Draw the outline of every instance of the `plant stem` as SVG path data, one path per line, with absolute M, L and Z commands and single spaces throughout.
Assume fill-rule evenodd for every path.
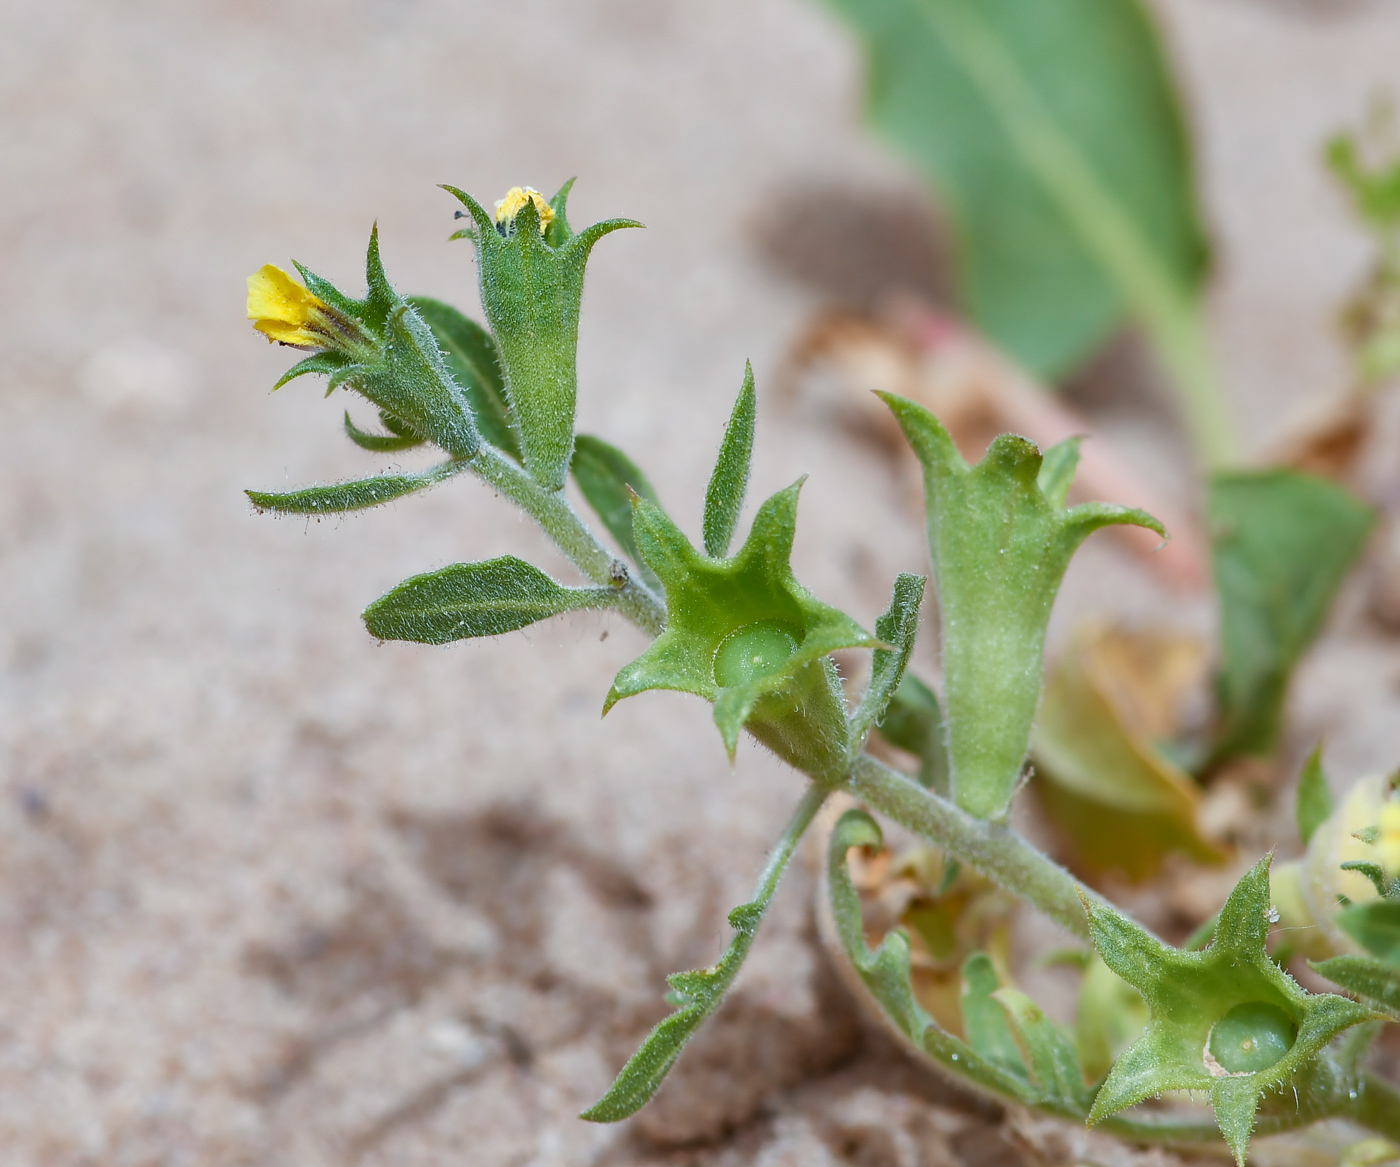
M 1139 304 L 1141 318 L 1151 340 L 1175 387 L 1183 418 L 1193 438 L 1197 453 L 1206 470 L 1218 470 L 1238 460 L 1238 449 L 1200 304 L 1195 301 L 1168 301 L 1161 303 Z
M 1002 823 L 978 819 L 865 753 L 856 759 L 844 787 L 885 816 L 933 842 L 1021 898 L 1082 939 L 1089 939 L 1088 922 L 1080 896 L 1103 902 L 1101 897 Z
M 770 852 L 764 868 L 758 879 L 751 902 L 767 906 L 798 843 L 834 788 L 814 781 L 793 812 L 782 834 Z
M 490 445 L 484 443 L 468 461 L 472 471 L 531 516 L 545 533 L 583 574 L 596 584 L 615 588 L 618 594 L 616 609 L 643 631 L 654 637 L 660 634 L 666 623 L 666 605 L 643 581 L 601 543 L 573 508 L 562 491 L 548 491 L 535 482 L 526 472 Z M 619 571 L 625 581 L 618 585 Z

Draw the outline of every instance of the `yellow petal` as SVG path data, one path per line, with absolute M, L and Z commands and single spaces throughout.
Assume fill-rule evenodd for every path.
M 542 233 L 555 218 L 555 212 L 540 192 L 533 188 L 516 186 L 510 189 L 504 197 L 496 203 L 496 223 L 512 221 L 527 202 L 533 202 L 539 214 L 540 228 Z
M 324 322 L 329 306 L 277 266 L 267 264 L 247 279 L 247 315 L 257 330 L 268 336 L 270 341 L 301 347 L 324 347 L 326 342 L 324 331 L 311 327 Z

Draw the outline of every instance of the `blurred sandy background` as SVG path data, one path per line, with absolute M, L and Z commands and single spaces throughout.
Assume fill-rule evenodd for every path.
M 453 202 L 433 184 L 450 181 L 491 200 L 519 181 L 550 190 L 577 173 L 572 219 L 635 215 L 650 229 L 611 237 L 595 253 L 583 315 L 580 425 L 631 450 L 684 524 L 697 529 L 703 483 L 747 356 L 760 378 L 760 426 L 753 499 L 810 470 L 795 564 L 812 590 L 872 622 L 896 570 L 923 568 L 919 520 L 881 457 L 768 394 L 788 345 L 816 308 L 900 285 L 933 294 L 948 281 L 895 247 L 863 249 L 861 206 L 908 219 L 912 253 L 927 230 L 918 184 L 861 131 L 856 50 L 836 22 L 805 0 L 532 0 L 492 5 L 431 0 L 13 0 L 0 8 L 0 357 L 5 405 L 0 465 L 0 1161 L 32 1167 L 415 1164 L 1032 1164 L 1058 1155 L 961 1104 L 863 1034 L 811 939 L 809 872 L 794 869 L 734 998 L 654 1109 L 623 1129 L 576 1122 L 663 1007 L 663 973 L 712 960 L 800 781 L 745 746 L 732 773 L 703 705 L 675 695 L 646 696 L 597 718 L 611 673 L 642 647 L 636 632 L 604 617 L 560 621 L 497 641 L 440 650 L 370 642 L 356 614 L 407 573 L 511 551 L 563 571 L 530 526 L 468 481 L 363 516 L 319 525 L 254 516 L 241 493 L 365 473 L 381 464 L 338 433 L 341 406 L 302 381 L 269 399 L 267 388 L 288 363 L 242 320 L 246 273 L 292 256 L 354 290 L 372 220 L 396 285 L 477 309 L 469 244 L 447 244 Z M 1391 3 L 1160 2 L 1194 112 L 1221 272 L 1213 315 L 1240 425 L 1256 444 L 1347 378 L 1330 317 L 1368 259 L 1367 245 L 1318 163 L 1320 142 L 1398 75 L 1400 8 Z M 1299 742 L 1325 725 L 1340 778 L 1395 760 L 1396 651 L 1360 623 L 1305 669 L 1296 703 Z M 1152 586 L 1111 544 L 1095 544 L 1072 581 L 1061 622 L 1106 591 L 1130 614 L 1154 602 Z M 1084 402 L 1144 447 L 1173 448 L 1159 418 L 1124 414 L 1100 385 Z

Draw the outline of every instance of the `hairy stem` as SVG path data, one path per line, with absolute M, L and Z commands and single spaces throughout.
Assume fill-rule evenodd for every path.
M 488 444 L 483 444 L 468 462 L 472 471 L 531 516 L 544 532 L 582 573 L 594 583 L 616 588 L 618 592 L 617 610 L 650 636 L 658 636 L 665 627 L 666 611 L 664 602 L 599 541 L 562 492 L 545 490 L 522 469 Z M 624 581 L 619 585 L 619 571 Z
M 978 819 L 865 753 L 855 760 L 844 787 L 884 816 L 928 839 L 1021 898 L 1082 939 L 1089 939 L 1088 922 L 1080 896 L 1102 901 L 1100 896 L 1019 836 L 1005 824 Z
M 1144 325 L 1176 389 L 1182 414 L 1193 437 L 1198 456 L 1208 471 L 1218 469 L 1238 460 L 1238 447 L 1200 305 L 1193 301 L 1141 307 Z
M 831 792 L 833 788 L 814 781 L 792 814 L 782 834 L 769 853 L 767 861 L 755 887 L 751 902 L 767 906 L 797 845 Z

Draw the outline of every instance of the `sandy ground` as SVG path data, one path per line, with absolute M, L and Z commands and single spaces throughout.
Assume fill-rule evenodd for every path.
M 408 573 L 510 551 L 563 571 L 530 525 L 465 481 L 352 520 L 311 524 L 254 516 L 240 492 L 365 473 L 377 464 L 338 434 L 340 409 L 306 383 L 267 397 L 286 361 L 243 322 L 243 276 L 290 255 L 355 288 L 369 223 L 378 218 L 389 272 L 401 288 L 475 306 L 468 245 L 445 245 L 453 205 L 433 184 L 452 181 L 490 199 L 521 180 L 546 188 L 578 173 L 574 221 L 624 213 L 649 224 L 599 246 L 585 303 L 579 423 L 635 452 L 682 523 L 695 530 L 709 461 L 747 356 L 765 387 L 809 314 L 844 292 L 947 286 L 899 250 L 880 252 L 783 212 L 793 199 L 917 208 L 918 186 L 859 129 L 855 52 L 831 19 L 802 0 L 531 0 L 492 6 L 443 0 L 14 0 L 0 8 L 0 249 L 0 351 L 6 419 L 0 440 L 0 1160 L 27 1167 L 348 1167 L 353 1164 L 1017 1164 L 1121 1160 L 1115 1149 L 1074 1150 L 1066 1132 L 1006 1124 L 911 1070 L 863 1028 L 812 939 L 810 871 L 791 873 L 734 998 L 651 1111 L 618 1129 L 576 1121 L 663 1007 L 662 974 L 711 960 L 800 782 L 747 746 L 733 771 L 699 702 L 651 695 L 597 717 L 609 678 L 643 643 L 620 622 L 584 617 L 453 650 L 373 644 L 356 619 L 362 606 Z M 1242 428 L 1258 443 L 1346 375 L 1328 319 L 1368 252 L 1317 164 L 1318 143 L 1396 73 L 1400 12 L 1394 5 L 1175 0 L 1162 4 L 1192 96 L 1222 271 L 1213 316 Z M 883 458 L 770 395 L 763 398 L 753 498 L 810 471 L 795 561 L 809 587 L 870 623 L 896 570 L 922 568 L 919 521 Z M 1294 746 L 1327 729 L 1336 781 L 1393 761 L 1400 659 L 1354 604 L 1300 679 Z M 1166 601 L 1110 543 L 1075 569 L 1057 629 L 1108 595 L 1130 616 Z M 1142 450 L 1172 449 L 1173 435 L 1096 394 L 1086 403 Z M 1175 617 L 1200 627 L 1209 611 L 1186 603 Z

